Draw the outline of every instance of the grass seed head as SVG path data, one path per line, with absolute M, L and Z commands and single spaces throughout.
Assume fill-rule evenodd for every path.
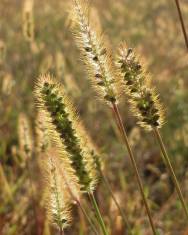
M 22 113 L 19 115 L 18 122 L 18 131 L 19 141 L 21 153 L 25 156 L 31 157 L 33 150 L 33 139 L 30 126 L 29 121 L 27 117 L 24 113 Z
M 163 110 L 159 100 L 158 96 L 153 88 L 151 84 L 151 80 L 150 76 L 146 73 L 143 65 L 140 61 L 136 56 L 132 48 L 127 48 L 126 44 L 122 44 L 120 47 L 119 52 L 116 63 L 126 92 L 128 93 L 132 107 L 133 114 L 138 117 L 138 123 L 143 127 L 149 130 L 156 128 L 160 128 L 163 124 Z
M 75 0 L 73 8 L 74 10 L 73 18 L 75 23 L 73 31 L 77 42 L 78 48 L 81 50 L 82 58 L 91 78 L 91 81 L 94 86 L 96 90 L 99 94 L 100 98 L 110 104 L 113 102 L 117 102 L 117 98 L 116 83 L 114 73 L 114 67 L 112 62 L 110 50 L 107 46 L 106 40 L 99 27 L 93 26 L 89 17 L 88 4 L 86 4 L 86 1 Z M 96 21 L 93 18 L 92 21 Z
M 38 112 L 35 125 L 36 133 L 36 148 L 38 152 L 38 153 L 42 153 L 46 152 L 46 151 L 50 145 L 50 141 L 47 127 L 45 125 L 45 121 L 44 123 L 45 118 L 44 114 L 41 110 L 40 112 Z
M 45 164 L 46 177 L 45 194 L 45 201 L 47 212 L 48 219 L 56 226 L 61 229 L 63 229 L 70 225 L 71 221 L 71 210 L 69 197 L 67 197 L 67 192 L 65 188 L 65 184 L 63 178 L 62 179 L 61 169 L 59 163 L 59 159 L 55 153 L 55 155 L 51 152 L 49 156 L 47 157 L 46 155 Z
M 75 110 L 72 105 L 69 98 L 65 95 L 63 86 L 59 84 L 53 79 L 48 75 L 42 76 L 38 79 L 36 87 L 36 96 L 39 106 L 42 110 L 46 112 L 46 116 L 48 116 L 50 121 L 54 126 L 56 131 L 59 135 L 61 141 L 65 147 L 65 150 L 70 158 L 72 167 L 75 171 L 80 183 L 82 191 L 90 191 L 94 189 L 96 184 L 96 169 L 94 160 L 91 155 L 90 151 L 88 151 L 88 141 L 86 137 L 82 134 L 83 132 L 82 124 L 79 120 Z
M 23 34 L 24 36 L 27 41 L 32 42 L 34 39 L 34 28 L 33 11 L 33 0 L 25 0 L 23 8 Z

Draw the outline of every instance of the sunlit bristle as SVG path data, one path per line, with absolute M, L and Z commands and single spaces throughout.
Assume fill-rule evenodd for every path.
M 132 105 L 132 109 L 133 113 L 138 119 L 138 123 L 143 127 L 149 130 L 156 128 L 160 128 L 163 124 L 164 114 L 163 109 L 160 104 L 158 96 L 155 91 L 151 84 L 151 79 L 150 75 L 146 73 L 143 63 L 139 60 L 132 48 L 127 48 L 126 44 L 122 44 L 120 47 L 116 62 L 117 67 L 126 91 L 130 98 L 130 102 Z
M 33 139 L 30 127 L 29 121 L 27 117 L 24 113 L 22 113 L 19 115 L 18 122 L 18 132 L 19 140 L 20 150 L 22 154 L 28 157 L 30 157 L 32 155 L 33 151 Z
M 83 61 L 88 71 L 91 78 L 92 83 L 102 99 L 106 101 L 110 104 L 113 102 L 117 102 L 117 96 L 118 96 L 116 88 L 116 82 L 115 78 L 114 71 L 110 50 L 102 33 L 100 27 L 96 27 L 97 24 L 93 25 L 92 26 L 91 21 L 97 21 L 94 19 L 90 19 L 89 14 L 88 6 L 85 1 L 75 0 L 73 5 L 74 11 L 73 18 L 75 22 L 73 31 L 74 32 L 78 47 L 81 52 Z
M 58 134 L 71 161 L 72 166 L 79 180 L 79 183 L 82 191 L 89 191 L 93 190 L 96 184 L 96 173 L 97 169 L 94 160 L 88 147 L 88 142 L 87 137 L 82 133 L 84 133 L 81 122 L 79 120 L 75 110 L 72 105 L 69 98 L 65 94 L 63 86 L 59 84 L 53 79 L 48 75 L 42 76 L 38 79 L 36 87 L 36 96 L 39 108 L 47 113 L 45 116 L 49 118 L 49 123 L 52 123 L 55 128 L 55 130 Z

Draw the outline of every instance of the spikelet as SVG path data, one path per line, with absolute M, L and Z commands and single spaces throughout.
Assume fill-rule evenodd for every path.
M 22 112 L 19 116 L 18 121 L 18 133 L 20 148 L 21 153 L 25 156 L 27 157 L 31 157 L 33 150 L 33 139 L 31 131 L 29 122 L 27 116 L 23 113 Z
M 155 128 L 161 128 L 163 124 L 164 117 L 164 113 L 157 94 L 151 84 L 151 79 L 150 75 L 146 73 L 144 67 L 131 48 L 127 48 L 126 44 L 122 44 L 120 47 L 119 52 L 116 63 L 123 83 L 125 88 L 126 93 L 129 95 L 133 113 L 138 118 L 138 122 L 140 125 L 148 130 Z
M 70 201 L 68 197 L 67 196 L 67 192 L 65 189 L 64 179 L 62 178 L 61 169 L 59 163 L 59 158 L 54 153 L 50 153 L 50 155 L 46 158 L 45 163 L 46 178 L 45 193 L 45 199 L 47 212 L 47 216 L 48 220 L 62 230 L 63 229 L 70 225 L 71 220 L 70 205 Z
M 33 11 L 33 0 L 25 0 L 23 8 L 23 34 L 24 36 L 27 41 L 32 42 L 34 38 L 34 28 Z
M 81 51 L 82 57 L 91 78 L 91 81 L 99 95 L 99 97 L 106 101 L 109 105 L 113 102 L 117 102 L 117 98 L 116 83 L 114 74 L 114 70 L 110 53 L 109 54 L 110 49 L 107 48 L 107 44 L 105 41 L 104 35 L 100 32 L 100 26 L 98 30 L 97 27 L 92 27 L 90 20 L 88 16 L 89 13 L 87 4 L 79 0 L 75 0 L 73 8 L 74 8 L 74 13 L 73 18 L 75 22 L 75 26 L 73 30 L 74 32 L 78 47 Z
M 69 98 L 65 95 L 63 86 L 57 83 L 55 79 L 51 79 L 49 75 L 45 75 L 40 77 L 37 82 L 35 91 L 38 104 L 39 108 L 45 112 L 45 115 L 48 119 L 48 123 L 52 123 L 55 127 L 56 131 L 59 135 L 67 153 L 72 163 L 72 166 L 75 171 L 78 178 L 81 186 L 81 190 L 86 192 L 94 190 L 96 183 L 97 168 L 94 160 L 91 153 L 88 149 L 89 143 L 87 137 L 81 133 L 84 133 L 81 122 L 79 120 L 75 110 L 72 105 Z

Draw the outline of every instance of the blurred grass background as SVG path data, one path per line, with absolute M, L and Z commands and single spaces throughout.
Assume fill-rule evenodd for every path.
M 33 89 L 35 81 L 39 74 L 49 72 L 58 78 L 65 86 L 69 94 L 72 98 L 88 131 L 102 153 L 105 160 L 105 173 L 108 177 L 115 193 L 135 229 L 135 234 L 150 234 L 145 214 L 137 188 L 132 178 L 132 172 L 129 161 L 125 161 L 125 152 L 117 138 L 118 134 L 108 109 L 96 99 L 96 95 L 92 90 L 75 44 L 70 27 L 72 23 L 68 13 L 70 1 L 46 0 L 35 1 L 33 10 L 34 24 L 34 41 L 28 42 L 23 35 L 23 7 L 24 1 L 14 0 L 0 0 L 0 101 L 0 162 L 8 181 L 14 203 L 8 198 L 2 179 L 0 190 L 0 234 L 4 235 L 19 234 L 36 234 L 34 228 L 30 202 L 28 194 L 28 181 L 19 151 L 17 128 L 17 122 L 20 112 L 27 113 L 33 128 L 36 114 L 35 104 L 33 96 Z M 166 123 L 162 131 L 171 159 L 188 201 L 188 177 L 187 172 L 188 160 L 188 54 L 185 47 L 176 7 L 174 1 L 160 0 L 156 1 L 120 0 L 116 1 L 110 0 L 93 0 L 91 12 L 95 17 L 99 17 L 104 31 L 107 35 L 115 53 L 120 41 L 126 41 L 128 45 L 137 49 L 148 66 L 154 82 L 166 109 Z M 136 154 L 139 167 L 141 172 L 157 226 L 161 229 L 161 234 L 184 235 L 188 234 L 185 219 L 182 215 L 181 207 L 176 195 L 171 181 L 160 157 L 160 151 L 151 135 L 143 131 L 138 127 L 129 110 L 129 106 L 125 97 L 121 104 L 121 111 L 128 129 L 129 138 Z M 98 201 L 107 223 L 113 234 L 123 234 L 123 227 L 121 219 L 108 194 L 101 183 L 97 191 Z M 79 220 L 79 213 L 75 210 L 77 216 L 72 227 L 65 234 L 84 234 L 81 230 L 88 231 Z M 181 7 L 186 25 L 188 29 L 188 4 L 187 0 L 181 0 Z M 41 227 L 45 227 L 45 220 L 42 208 L 39 216 L 41 220 Z M 33 166 L 34 170 L 37 156 L 33 157 Z M 38 183 L 36 170 L 34 172 L 36 185 Z M 45 230 L 41 229 L 41 234 L 48 235 Z M 34 127 L 32 132 L 35 139 Z

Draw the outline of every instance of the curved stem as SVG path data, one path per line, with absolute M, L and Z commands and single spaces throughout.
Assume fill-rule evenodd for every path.
M 89 193 L 89 197 L 90 197 L 92 203 L 95 210 L 97 219 L 102 230 L 103 234 L 104 235 L 108 235 L 108 233 L 105 225 L 101 214 L 96 201 L 94 196 L 93 193 Z
M 118 109 L 117 104 L 113 103 L 112 104 L 112 110 L 113 110 L 117 125 L 122 135 L 123 140 L 129 154 L 129 155 L 131 162 L 137 181 L 140 191 L 145 208 L 147 213 L 150 224 L 151 227 L 154 235 L 157 235 L 157 232 L 155 228 L 154 223 L 152 218 L 151 213 L 146 197 L 144 193 L 144 190 L 140 175 L 139 174 L 138 168 L 132 150 L 130 146 L 126 132 L 123 124 L 121 116 Z
M 118 202 L 112 190 L 109 182 L 105 175 L 103 173 L 101 169 L 100 168 L 100 173 L 104 183 L 111 196 L 113 200 L 121 215 L 123 221 L 126 226 L 128 231 L 130 232 L 128 233 L 132 235 L 131 227 L 128 221 L 128 219 L 126 215 L 121 207 Z
M 177 192 L 183 208 L 187 218 L 188 218 L 188 209 L 187 209 L 185 201 L 182 193 L 181 188 L 178 181 L 172 165 L 171 164 L 167 151 L 163 142 L 162 138 L 158 129 L 156 128 L 152 130 L 154 131 L 154 133 L 159 144 L 164 158 L 163 158 L 166 165 L 169 171 L 175 186 Z
M 181 25 L 184 38 L 187 49 L 188 51 L 188 38 L 184 22 L 180 6 L 179 0 L 175 0 L 176 5 L 178 12 L 179 17 Z

